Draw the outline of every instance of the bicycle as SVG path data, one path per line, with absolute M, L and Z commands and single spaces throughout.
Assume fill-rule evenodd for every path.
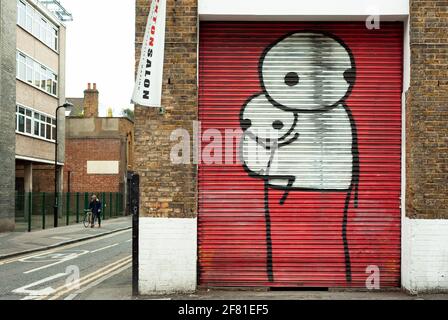
M 91 210 L 90 209 L 86 209 L 84 210 L 84 214 L 83 223 L 85 228 L 89 228 L 91 226 L 93 215 Z

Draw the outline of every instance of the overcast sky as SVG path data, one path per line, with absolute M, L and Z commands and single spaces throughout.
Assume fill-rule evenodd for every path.
M 118 1 L 104 0 L 60 0 L 61 4 L 73 15 L 74 21 L 65 23 L 67 27 L 66 88 L 66 97 L 82 97 L 87 84 L 96 82 L 100 95 L 100 114 L 105 115 L 108 107 L 112 107 L 115 115 L 120 115 L 121 109 L 129 107 L 134 83 L 134 42 L 135 0 L 129 0 Z

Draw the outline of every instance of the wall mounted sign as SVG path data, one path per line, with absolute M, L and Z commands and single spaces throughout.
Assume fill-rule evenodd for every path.
M 151 6 L 142 46 L 141 56 L 137 72 L 135 85 L 132 99 L 132 103 L 148 107 L 154 107 L 161 108 L 162 81 L 163 77 L 164 52 L 165 42 L 166 6 L 166 0 L 153 0 Z

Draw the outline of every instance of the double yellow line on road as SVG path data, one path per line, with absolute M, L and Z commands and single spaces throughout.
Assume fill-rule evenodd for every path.
M 50 295 L 38 297 L 37 300 L 56 300 L 71 293 L 82 289 L 82 287 L 94 282 L 103 277 L 128 265 L 130 266 L 132 262 L 132 256 L 129 255 L 106 266 L 101 268 L 94 272 L 79 279 L 77 283 L 70 286 L 66 284 L 59 287 L 53 292 Z

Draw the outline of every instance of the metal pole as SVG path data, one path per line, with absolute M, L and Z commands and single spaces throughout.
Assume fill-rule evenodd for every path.
M 132 216 L 132 255 L 133 259 L 132 264 L 132 290 L 133 296 L 137 296 L 139 293 L 138 285 L 139 281 L 139 201 L 139 177 L 137 174 L 133 174 L 130 180 L 130 205 Z
M 58 159 L 58 115 L 59 111 L 62 106 L 59 106 L 56 110 L 56 115 L 55 146 L 55 152 L 54 173 L 54 224 L 54 228 L 58 228 L 58 205 L 59 207 L 58 200 L 58 181 L 57 183 L 58 177 L 58 173 L 57 175 L 58 167 L 57 163 Z
M 58 158 L 58 118 L 59 110 L 62 108 L 66 109 L 66 110 L 73 107 L 74 106 L 70 103 L 66 102 L 64 105 L 57 107 L 56 111 L 55 142 L 55 151 L 54 172 L 55 176 L 54 177 L 54 198 L 55 196 L 54 205 L 54 228 L 58 227 L 58 209 L 59 205 L 58 198 L 58 176 L 57 171 L 58 173 L 58 164 L 57 166 Z

